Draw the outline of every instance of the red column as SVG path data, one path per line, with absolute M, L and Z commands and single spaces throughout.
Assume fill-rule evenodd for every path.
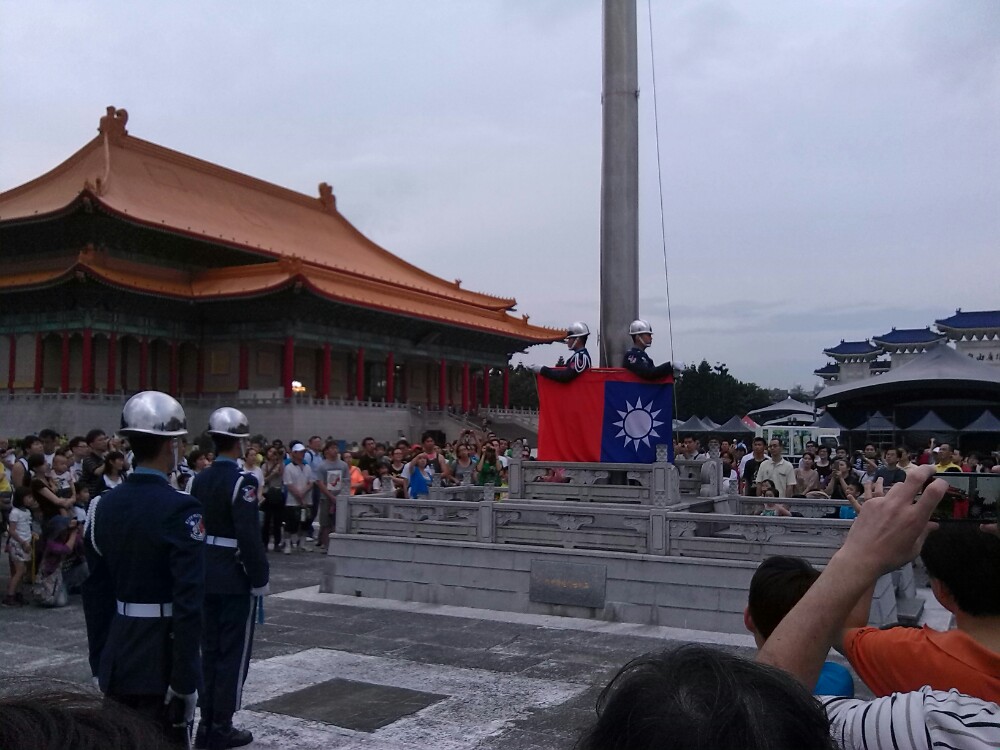
M 510 369 L 508 365 L 503 371 L 502 382 L 502 404 L 504 409 L 509 408 L 510 399 L 509 396 L 509 381 Z
M 292 385 L 294 366 L 294 349 L 295 351 L 294 338 L 291 336 L 287 336 L 284 343 L 282 374 L 282 381 L 284 396 L 287 400 L 293 396 Z
M 249 387 L 249 346 L 245 343 L 239 344 L 239 363 L 238 390 L 247 390 Z
M 81 389 L 83 393 L 93 393 L 94 389 L 93 346 L 93 337 L 91 328 L 86 328 L 83 330 L 82 351 L 82 360 Z
M 447 365 L 446 360 L 442 358 L 440 361 L 439 370 L 439 408 L 443 411 L 447 408 Z
M 463 413 L 469 411 L 470 403 L 470 373 L 469 364 L 467 361 L 462 363 L 462 401 L 461 401 Z
M 68 332 L 62 332 L 61 360 L 60 392 L 65 393 L 69 393 L 69 382 L 70 336 Z
M 478 405 L 478 397 L 479 379 L 473 376 L 471 384 L 471 403 L 474 405 Z
M 401 392 L 401 401 L 404 403 L 408 403 L 409 391 L 409 385 L 408 381 L 410 370 L 410 366 L 404 363 L 401 367 L 400 377 L 401 376 L 400 388 Z
M 205 361 L 203 343 L 198 343 L 196 350 L 196 372 L 195 395 L 200 397 L 204 390 Z
M 8 378 L 8 389 L 12 394 L 14 391 L 14 385 L 16 373 L 16 335 L 12 334 L 8 336 L 9 342 L 9 355 Z
M 36 333 L 35 342 L 35 368 L 33 389 L 35 393 L 41 393 L 43 389 L 44 361 L 44 355 L 43 338 L 41 333 Z
M 367 397 L 364 390 L 365 380 L 365 351 L 363 347 L 359 347 L 357 351 L 356 360 L 356 369 L 355 398 L 361 402 Z
M 115 392 L 116 388 L 117 349 L 117 336 L 116 332 L 110 332 L 108 342 L 106 392 L 110 394 Z
M 429 409 L 431 405 L 431 395 L 432 391 L 431 382 L 431 377 L 432 371 L 431 366 L 429 363 L 425 365 L 425 406 Z
M 123 338 L 121 342 L 120 371 L 120 386 L 123 391 L 128 391 L 128 351 L 130 347 L 129 340 L 128 338 Z
M 483 381 L 482 406 L 489 406 L 490 400 L 490 370 L 489 366 L 484 366 L 483 371 Z
M 329 343 L 324 343 L 322 351 L 320 386 L 320 395 L 325 398 L 329 398 L 331 387 L 331 365 L 332 361 L 331 346 Z
M 176 340 L 172 340 L 169 344 L 169 390 L 171 395 L 177 395 L 179 391 L 179 357 L 178 355 L 179 345 Z
M 395 402 L 395 369 L 394 352 L 388 352 L 386 359 L 386 401 L 390 403 Z
M 139 357 L 139 364 L 138 387 L 139 391 L 145 391 L 148 387 L 148 363 L 149 345 L 147 337 L 140 338 Z

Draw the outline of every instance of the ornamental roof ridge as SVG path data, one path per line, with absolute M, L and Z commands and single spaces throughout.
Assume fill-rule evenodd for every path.
M 512 310 L 517 303 L 515 298 L 461 288 L 461 282 L 447 281 L 395 255 L 364 235 L 336 209 L 336 198 L 329 183 L 320 183 L 318 199 L 131 135 L 125 128 L 128 118 L 127 110 L 108 107 L 97 136 L 59 165 L 31 181 L 0 194 L 0 220 L 37 219 L 65 210 L 85 190 L 106 210 L 132 222 L 199 236 L 213 242 L 235 243 L 240 249 L 280 258 L 286 254 L 280 241 L 289 235 L 267 222 L 283 212 L 268 206 L 261 215 L 261 200 L 252 198 L 253 193 L 281 200 L 328 216 L 337 223 L 326 229 L 311 219 L 299 240 L 316 257 L 302 258 L 306 264 L 352 272 L 380 265 L 384 279 L 397 285 L 448 298 L 457 297 L 469 305 L 488 310 Z M 193 195 L 178 176 L 169 174 L 168 164 L 251 190 L 249 207 L 239 205 L 240 194 L 219 196 L 219 189 L 209 184 L 195 186 L 226 210 L 216 223 L 224 226 L 208 229 L 197 220 L 179 220 L 149 206 L 161 205 L 154 199 L 165 192 L 163 186 Z M 346 249 L 337 257 L 337 243 L 345 241 L 345 231 L 365 248 Z M 104 144 L 113 145 L 140 158 L 137 163 L 123 163 L 124 155 L 109 153 Z M 64 172 L 84 171 L 79 182 L 52 185 Z M 44 206 L 33 208 L 28 194 L 38 189 Z M 358 251 L 377 254 L 378 260 L 372 264 L 372 258 L 358 260 Z M 143 192 L 136 201 L 128 192 L 139 184 Z M 166 170 L 145 161 L 142 157 L 165 163 Z M 150 170 L 164 171 L 158 180 Z M 119 171 L 126 172 L 116 180 L 109 179 Z M 343 260 L 354 258 L 356 268 Z
M 1000 310 L 964 311 L 959 307 L 954 314 L 946 318 L 936 320 L 935 324 L 938 328 L 963 329 L 993 329 L 1000 328 Z

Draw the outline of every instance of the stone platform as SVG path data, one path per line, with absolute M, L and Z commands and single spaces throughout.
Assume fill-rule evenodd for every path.
M 254 657 L 237 723 L 252 729 L 257 741 L 250 748 L 360 748 L 379 750 L 411 748 L 509 750 L 571 748 L 581 730 L 593 720 L 595 700 L 601 689 L 622 665 L 639 654 L 690 642 L 708 643 L 748 657 L 755 653 L 750 636 L 545 615 L 512 613 L 318 593 L 324 558 L 318 553 L 289 555 L 271 555 L 273 594 L 265 599 L 266 623 L 257 629 Z M 71 597 L 70 606 L 58 610 L 0 607 L 0 680 L 10 673 L 89 684 L 85 629 L 79 597 Z M 866 694 L 863 684 L 856 682 L 860 695 Z

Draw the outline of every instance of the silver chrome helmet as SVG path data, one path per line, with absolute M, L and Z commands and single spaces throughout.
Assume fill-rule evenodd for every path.
M 209 418 L 208 434 L 215 436 L 226 436 L 238 438 L 244 438 L 249 437 L 249 424 L 246 415 L 242 412 L 232 407 L 221 407 L 213 412 Z
M 585 322 L 577 321 L 570 325 L 567 330 L 567 339 L 573 339 L 585 336 L 589 336 L 590 332 L 589 328 Z
M 166 437 L 175 437 L 188 434 L 186 417 L 182 406 L 177 400 L 165 393 L 157 391 L 142 391 L 129 398 L 122 411 L 120 432 L 124 434 L 145 434 Z
M 629 335 L 633 336 L 641 334 L 652 334 L 652 329 L 650 325 L 647 321 L 640 319 L 636 319 L 629 325 Z

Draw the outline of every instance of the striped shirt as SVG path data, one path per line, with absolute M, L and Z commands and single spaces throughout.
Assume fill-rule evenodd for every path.
M 927 685 L 919 690 L 907 693 L 898 693 L 868 701 L 856 699 L 825 697 L 820 699 L 829 716 L 832 736 L 844 750 L 994 750 L 1000 747 L 1000 708 L 997 704 L 968 696 L 953 690 L 946 692 L 933 690 Z

